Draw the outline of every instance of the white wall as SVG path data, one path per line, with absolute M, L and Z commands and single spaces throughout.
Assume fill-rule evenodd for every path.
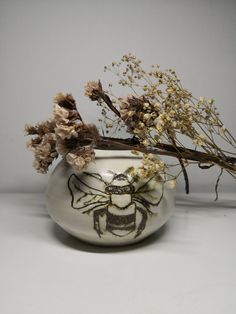
M 235 120 L 236 114 L 235 104 L 236 38 L 236 0 L 202 0 L 198 1 L 188 0 L 105 1 L 53 0 L 0 0 L 0 119 L 1 148 L 0 171 L 0 191 L 43 191 L 48 177 L 36 174 L 31 166 L 33 156 L 25 148 L 26 139 L 23 135 L 23 127 L 26 122 L 35 122 L 48 118 L 52 110 L 52 98 L 57 91 L 70 91 L 77 98 L 83 116 L 90 121 L 96 122 L 96 107 L 83 96 L 83 87 L 87 80 L 101 78 L 103 71 L 103 66 L 120 57 L 127 52 L 132 52 L 144 60 L 146 64 L 159 63 L 163 68 L 174 67 L 183 79 L 183 83 L 197 96 L 213 97 L 216 101 L 226 124 L 236 136 Z M 213 185 L 204 186 L 217 178 L 215 172 L 203 172 L 192 168 L 190 176 L 193 191 L 200 190 L 213 191 Z M 227 175 L 222 182 L 220 189 L 235 191 L 235 182 Z M 182 188 L 181 182 L 178 189 Z

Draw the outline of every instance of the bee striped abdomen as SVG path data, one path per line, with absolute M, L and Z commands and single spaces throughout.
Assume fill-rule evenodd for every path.
M 125 210 L 126 209 L 118 209 L 117 207 L 115 211 L 113 206 L 110 206 L 110 208 L 108 208 L 107 217 L 107 230 L 112 233 L 118 236 L 122 236 L 135 230 L 136 226 L 136 217 L 135 206 L 136 205 L 132 204 Z
M 123 215 L 115 215 L 108 212 L 107 215 L 107 230 L 117 235 L 124 235 L 119 232 L 120 231 L 131 231 L 135 230 L 136 225 L 135 222 L 135 214 Z

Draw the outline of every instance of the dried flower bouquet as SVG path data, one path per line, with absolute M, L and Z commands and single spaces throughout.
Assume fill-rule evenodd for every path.
M 76 172 L 85 169 L 95 158 L 94 149 L 125 149 L 130 150 L 135 154 L 141 153 L 143 157 L 142 166 L 137 169 L 133 168 L 127 170 L 134 176 L 144 178 L 168 173 L 173 166 L 180 165 L 180 171 L 175 175 L 176 179 L 183 172 L 186 184 L 186 193 L 190 192 L 186 168 L 193 164 L 197 164 L 200 169 L 207 169 L 214 166 L 220 167 L 220 174 L 216 183 L 216 194 L 220 177 L 225 170 L 236 180 L 236 140 L 222 122 L 212 99 L 196 98 L 186 89 L 182 85 L 175 71 L 171 69 L 163 71 L 155 64 L 149 71 L 145 71 L 141 65 L 141 61 L 131 54 L 122 56 L 121 62 L 114 62 L 103 70 L 110 71 L 117 76 L 119 84 L 131 92 L 125 97 L 115 97 L 113 90 L 113 85 L 109 84 L 107 89 L 104 89 L 100 81 L 90 81 L 85 87 L 85 95 L 98 104 L 102 109 L 99 121 L 103 123 L 102 135 L 95 125 L 84 122 L 76 106 L 76 102 L 71 94 L 60 93 L 56 95 L 52 119 L 34 125 L 25 125 L 26 134 L 34 136 L 27 145 L 29 149 L 33 151 L 35 157 L 34 166 L 39 173 L 46 173 L 51 164 L 59 155 L 63 156 Z M 158 155 L 170 156 L 176 158 L 178 162 L 174 164 L 166 162 L 157 158 Z M 125 138 L 115 137 L 123 128 L 131 135 Z

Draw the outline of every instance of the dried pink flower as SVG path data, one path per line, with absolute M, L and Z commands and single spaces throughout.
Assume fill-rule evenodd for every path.
M 120 98 L 120 112 L 122 120 L 123 120 L 128 127 L 128 131 L 133 131 L 137 126 L 140 121 L 142 120 L 142 116 L 143 106 L 145 103 L 145 99 L 142 97 L 137 97 L 132 95 L 128 95 L 130 96 L 124 98 Z
M 26 135 L 39 135 L 41 136 L 47 133 L 54 133 L 55 123 L 55 121 L 51 119 L 49 119 L 49 120 L 41 122 L 38 123 L 34 126 L 27 124 L 25 126 L 25 131 Z
M 46 173 L 48 169 L 48 168 L 54 159 L 58 157 L 58 154 L 56 150 L 56 138 L 54 133 L 47 133 L 49 134 L 45 134 L 41 137 L 38 136 L 27 143 L 27 147 L 34 153 L 35 159 L 33 163 L 34 168 L 39 172 L 42 173 Z
M 73 137 L 77 137 L 78 136 L 77 129 L 77 125 L 75 124 L 70 125 L 62 124 L 57 124 L 57 127 L 55 129 L 55 133 L 58 138 L 63 139 L 69 139 Z
M 102 85 L 100 81 L 100 80 L 98 81 L 91 81 L 86 84 L 85 89 L 85 96 L 87 96 L 93 101 L 99 100 L 103 94 L 104 93 L 103 90 Z
M 63 123 L 67 124 L 69 122 L 68 117 L 69 119 L 69 111 L 66 109 L 62 107 L 57 104 L 54 104 L 53 113 L 55 122 L 58 123 Z
M 67 154 L 66 157 L 67 162 L 70 164 L 75 171 L 80 171 L 87 168 L 90 163 L 95 160 L 95 153 L 93 149 L 89 146 L 87 147 L 82 147 L 82 148 L 75 151 Z
M 62 93 L 58 93 L 54 98 L 54 102 L 60 106 L 61 107 L 66 108 L 64 109 L 76 110 L 76 104 L 75 100 L 72 95 L 67 93 L 68 94 Z

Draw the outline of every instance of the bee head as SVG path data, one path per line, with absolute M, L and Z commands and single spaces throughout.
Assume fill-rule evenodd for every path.
M 122 174 L 116 174 L 113 179 L 111 183 L 107 186 L 106 186 L 105 190 L 107 194 L 130 194 L 134 193 L 134 186 L 129 182 L 128 178 L 125 174 L 121 173 Z

